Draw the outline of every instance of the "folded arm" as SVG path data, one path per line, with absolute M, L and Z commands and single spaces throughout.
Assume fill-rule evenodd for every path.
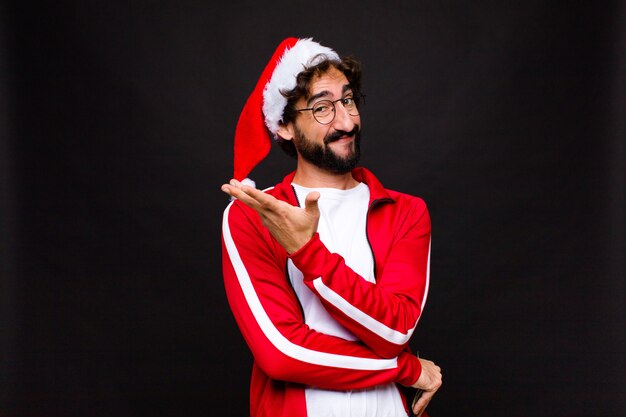
M 223 270 L 225 287 L 230 305 L 238 325 L 260 368 L 271 378 L 317 386 L 329 389 L 358 389 L 393 382 L 409 386 L 416 382 L 421 372 L 421 364 L 416 357 L 407 352 L 401 352 L 393 358 L 383 358 L 361 343 L 346 340 L 314 331 L 304 323 L 299 303 L 285 273 L 286 255 L 276 244 L 253 211 L 247 209 L 239 203 L 233 203 L 225 210 L 222 230 L 223 242 Z
M 421 315 L 426 299 L 429 281 L 430 235 L 430 220 L 425 204 L 407 215 L 407 219 L 399 230 L 385 230 L 385 233 L 398 233 L 393 242 L 382 269 L 377 275 L 377 283 L 372 283 L 360 276 L 348 266 L 342 256 L 330 252 L 316 235 L 304 246 L 290 257 L 296 267 L 303 272 L 305 283 L 318 297 L 333 317 L 378 354 L 384 357 L 394 357 L 405 349 Z

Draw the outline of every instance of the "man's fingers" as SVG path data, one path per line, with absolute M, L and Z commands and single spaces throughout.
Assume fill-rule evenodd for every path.
M 418 417 L 424 412 L 426 407 L 434 395 L 434 393 L 432 392 L 424 392 L 420 398 L 418 400 L 413 407 L 413 413 L 414 413 L 416 417 Z
M 245 194 L 253 199 L 260 205 L 267 209 L 274 210 L 278 208 L 283 202 L 277 199 L 273 196 L 263 191 L 247 185 L 242 185 L 240 188 Z
M 282 202 L 274 197 L 262 191 L 248 185 L 245 185 L 240 182 L 232 179 L 229 184 L 224 184 L 222 187 L 222 191 L 239 200 L 251 208 L 255 209 L 260 214 L 269 214 L 273 212 L 279 212 L 281 205 L 286 205 L 286 203 Z
M 257 200 L 245 192 L 241 188 L 228 184 L 224 184 L 221 188 L 222 191 L 231 196 L 239 200 L 250 207 L 256 209 L 258 205 Z

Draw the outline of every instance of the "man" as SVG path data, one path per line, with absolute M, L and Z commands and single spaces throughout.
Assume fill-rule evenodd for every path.
M 420 416 L 441 384 L 441 370 L 433 363 L 410 353 L 408 343 L 425 304 L 429 277 L 430 219 L 425 203 L 419 198 L 385 189 L 368 169 L 358 167 L 361 122 L 359 111 L 361 65 L 351 58 L 340 58 L 333 50 L 308 39 L 287 38 L 279 45 L 241 113 L 235 136 L 235 178 L 221 188 L 235 200 L 223 212 L 223 271 L 226 292 L 233 314 L 254 357 L 251 387 L 251 416 L 408 416 L 410 410 Z M 266 154 L 270 143 L 269 134 L 289 153 L 297 158 L 297 169 L 272 189 L 261 191 L 240 182 Z M 401 386 L 417 388 L 416 402 L 407 404 Z

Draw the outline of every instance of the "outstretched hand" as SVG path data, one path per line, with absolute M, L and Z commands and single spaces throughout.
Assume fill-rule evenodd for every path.
M 307 195 L 303 209 L 280 200 L 262 191 L 233 179 L 229 184 L 223 184 L 221 190 L 230 196 L 237 199 L 258 213 L 264 225 L 283 248 L 290 254 L 295 252 L 306 244 L 316 232 L 320 215 L 318 203 L 320 196 L 319 192 L 312 192 Z

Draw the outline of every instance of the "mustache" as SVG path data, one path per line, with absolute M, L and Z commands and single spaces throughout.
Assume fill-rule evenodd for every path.
M 358 134 L 360 129 L 359 125 L 355 125 L 353 129 L 349 132 L 344 131 L 340 130 L 336 131 L 331 134 L 327 135 L 324 139 L 324 144 L 326 145 L 342 138 L 343 137 L 352 137 Z

